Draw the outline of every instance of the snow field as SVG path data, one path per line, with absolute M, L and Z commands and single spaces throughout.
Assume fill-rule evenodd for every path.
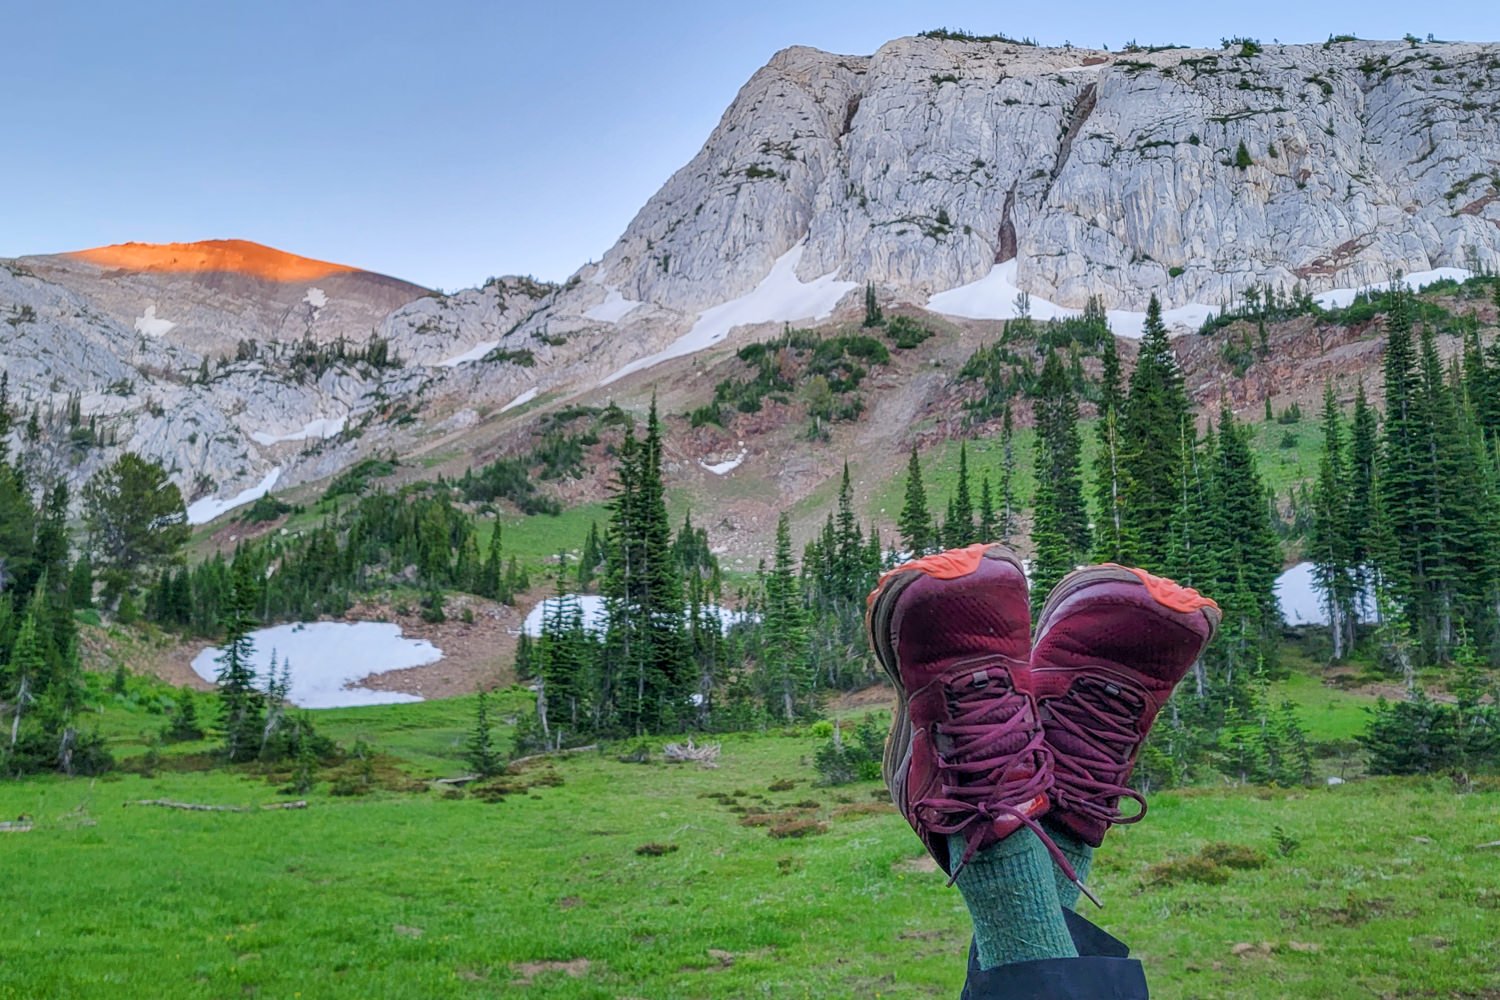
M 290 683 L 289 701 L 301 708 L 330 708 L 421 701 L 419 696 L 350 686 L 357 681 L 372 674 L 435 663 L 442 658 L 442 651 L 427 641 L 404 637 L 397 624 L 369 622 L 350 623 L 318 622 L 280 625 L 253 631 L 254 652 L 251 660 L 260 687 L 265 687 L 273 654 L 279 667 L 289 663 Z M 216 680 L 222 649 L 210 646 L 192 660 L 193 671 L 208 682 Z

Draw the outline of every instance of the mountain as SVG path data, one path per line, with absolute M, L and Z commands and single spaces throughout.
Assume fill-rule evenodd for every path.
M 953 377 L 976 348 L 996 338 L 1023 291 L 1035 318 L 1069 315 L 1097 296 L 1117 333 L 1131 336 L 1152 293 L 1184 330 L 1260 285 L 1346 302 L 1355 287 L 1386 282 L 1395 272 L 1440 278 L 1500 264 L 1500 44 L 1341 41 L 1284 47 L 1239 40 L 1220 50 L 1046 48 L 940 32 L 891 42 L 869 57 L 787 48 L 747 81 L 697 155 L 662 185 L 610 249 L 559 286 L 511 276 L 451 294 L 241 241 L 119 246 L 0 263 L 0 364 L 10 373 L 12 401 L 35 414 L 50 447 L 31 451 L 77 482 L 126 446 L 165 462 L 204 519 L 264 489 L 324 480 L 369 455 L 414 456 L 433 475 L 529 449 L 543 423 L 572 404 L 641 406 L 654 390 L 670 414 L 710 405 L 720 382 L 746 377 L 731 348 L 779 334 L 786 323 L 834 329 L 859 323 L 866 282 L 887 310 L 922 321 L 938 335 L 871 374 L 854 419 L 810 437 L 798 431 L 802 402 L 790 396 L 761 411 L 669 426 L 672 469 L 711 508 L 731 506 L 722 535 L 759 537 L 776 510 L 821 490 L 842 456 L 874 457 L 963 432 L 964 390 Z M 1333 369 L 1351 377 L 1379 362 L 1353 329 L 1332 336 L 1305 323 L 1260 341 L 1282 354 L 1244 363 L 1245 348 L 1183 341 L 1180 352 L 1199 398 L 1226 396 L 1246 406 L 1318 382 L 1335 348 L 1360 364 Z M 593 462 L 584 481 L 553 486 L 567 501 L 597 497 Z M 69 427 L 70 410 L 94 419 L 98 433 Z

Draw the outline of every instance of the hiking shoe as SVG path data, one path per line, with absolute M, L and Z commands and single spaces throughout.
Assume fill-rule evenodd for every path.
M 893 800 L 939 865 L 952 876 L 976 852 L 1025 825 L 1041 832 L 1034 818 L 1047 810 L 1051 773 L 1034 704 L 1027 690 L 1030 621 L 1027 582 L 1018 557 L 1004 546 L 976 544 L 911 561 L 884 574 L 868 599 L 867 628 L 875 654 L 897 689 L 898 701 L 884 755 L 883 773 Z M 947 837 L 962 833 L 969 846 L 960 858 L 950 858 Z
M 1030 682 L 1056 775 L 1049 820 L 1096 848 L 1111 825 L 1138 821 L 1147 810 L 1143 796 L 1125 785 L 1156 714 L 1213 636 L 1221 615 L 1216 604 L 1195 591 L 1137 569 L 1110 564 L 1080 568 L 1060 581 L 1049 596 L 1040 615 L 1030 661 Z M 1118 808 L 1121 797 L 1135 800 L 1140 809 L 1128 816 Z

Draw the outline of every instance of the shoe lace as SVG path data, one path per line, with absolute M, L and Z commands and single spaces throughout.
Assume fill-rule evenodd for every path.
M 938 793 L 919 802 L 918 807 L 927 807 L 952 821 L 929 820 L 929 829 L 945 835 L 963 834 L 967 846 L 947 881 L 951 887 L 962 869 L 976 853 L 996 820 L 1011 817 L 1036 834 L 1060 869 L 1095 905 L 1103 905 L 1082 883 L 1070 862 L 1025 807 L 1054 787 L 1051 756 L 1034 713 L 1027 711 L 1029 696 L 1015 690 L 1006 679 L 1004 693 L 995 694 L 993 673 L 1005 671 L 978 669 L 946 687 L 950 719 L 940 725 L 938 759 L 945 780 Z M 1027 760 L 1035 765 L 1027 769 L 1016 765 Z M 1016 742 L 1024 736 L 1026 741 L 1017 749 Z
M 1071 737 L 1067 753 L 1054 756 L 1055 787 L 1053 792 L 1055 807 L 1114 825 L 1138 822 L 1147 812 L 1146 800 L 1140 793 L 1124 784 L 1141 741 L 1137 726 L 1144 698 L 1123 685 L 1081 677 L 1066 696 L 1046 702 L 1054 744 L 1059 730 Z M 1140 808 L 1128 816 L 1119 809 L 1120 799 L 1133 799 Z

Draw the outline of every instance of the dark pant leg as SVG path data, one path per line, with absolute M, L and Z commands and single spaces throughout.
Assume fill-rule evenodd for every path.
M 1064 909 L 1064 917 L 1080 957 L 1015 963 L 988 970 L 978 968 L 977 951 L 971 940 L 968 975 L 961 1000 L 1147 1000 L 1148 992 L 1143 970 L 1139 962 L 1128 958 L 1128 947 L 1073 911 Z

